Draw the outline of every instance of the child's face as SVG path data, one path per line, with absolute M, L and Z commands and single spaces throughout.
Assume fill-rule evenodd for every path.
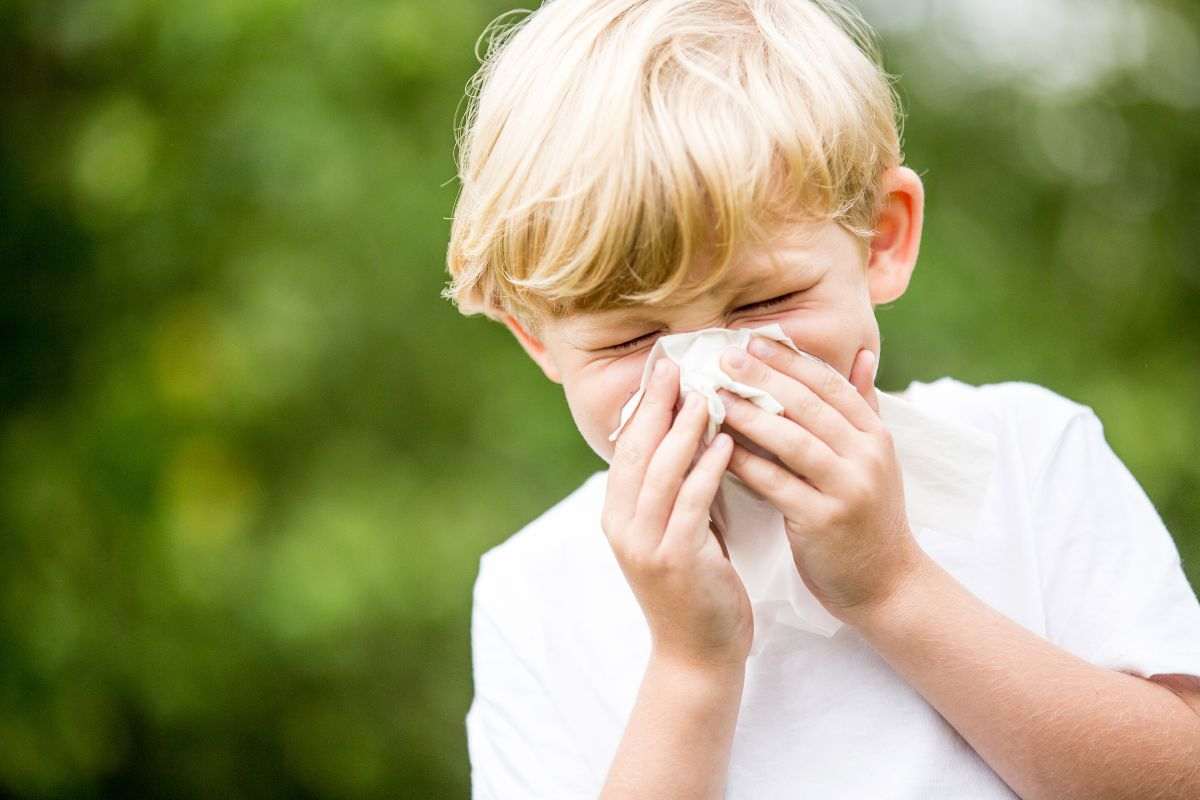
M 690 303 L 574 314 L 546 321 L 538 339 L 533 339 L 511 319 L 508 325 L 550 378 L 562 384 L 575 423 L 591 448 L 608 463 L 616 445 L 607 438 L 618 424 L 621 409 L 639 387 L 645 361 L 658 336 L 715 327 L 742 328 L 778 323 L 797 346 L 825 360 L 847 378 L 861 348 L 869 348 L 879 357 L 880 338 L 873 306 L 893 301 L 905 291 L 915 258 L 920 226 L 919 203 L 915 228 L 890 232 L 887 224 L 880 228 L 884 246 L 873 246 L 869 261 L 854 236 L 834 222 L 800 225 L 772 246 L 772 260 L 761 250 L 734 260 L 720 285 Z

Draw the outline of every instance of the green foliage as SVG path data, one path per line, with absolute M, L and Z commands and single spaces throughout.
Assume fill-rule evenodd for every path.
M 0 232 L 6 365 L 0 377 L 0 795 L 27 797 L 466 797 L 468 776 L 463 720 L 470 698 L 469 607 L 478 557 L 603 466 L 576 432 L 561 396 L 497 324 L 461 317 L 438 296 L 454 196 L 453 129 L 480 31 L 506 4 L 473 0 L 318 3 L 296 0 L 23 2 L 0 6 Z M 1035 91 L 1017 74 L 986 81 L 986 69 L 938 81 L 938 58 L 954 49 L 923 27 L 884 29 L 884 43 L 907 104 L 906 153 L 928 184 L 927 231 L 920 265 L 906 298 L 879 313 L 884 332 L 883 389 L 949 374 L 974 384 L 1012 379 L 1039 382 L 1096 409 L 1115 448 L 1145 486 L 1178 541 L 1192 579 L 1200 578 L 1200 466 L 1191 456 L 1200 435 L 1200 193 L 1200 87 L 1185 65 L 1196 55 L 1197 10 L 1183 1 L 1154 7 L 1179 24 L 1148 26 L 1150 60 L 1125 66 L 1083 89 Z

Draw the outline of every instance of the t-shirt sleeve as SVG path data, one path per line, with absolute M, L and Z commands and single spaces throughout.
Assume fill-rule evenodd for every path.
M 511 798 L 570 798 L 596 795 L 595 788 L 587 786 L 587 769 L 546 689 L 543 673 L 544 649 L 538 614 L 530 590 L 520 571 L 498 559 L 495 550 L 483 555 L 474 589 L 471 628 L 474 695 L 466 719 L 473 800 L 507 800 Z
M 1146 677 L 1167 673 L 1200 676 L 1200 604 L 1184 573 L 1176 545 L 1146 493 L 1107 443 L 1101 422 L 1091 409 L 1084 407 L 1067 422 L 1034 481 L 1033 513 L 1045 607 L 1047 639 L 1093 664 Z

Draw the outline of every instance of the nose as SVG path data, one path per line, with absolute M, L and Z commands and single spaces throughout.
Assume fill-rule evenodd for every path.
M 728 303 L 723 296 L 712 295 L 708 297 L 699 297 L 687 304 L 676 308 L 675 319 L 669 323 L 663 335 L 674 335 L 690 333 L 713 328 L 734 329 L 747 326 L 749 324 L 737 323 L 731 324 L 727 312 Z M 684 396 L 682 391 L 677 397 L 673 411 L 677 414 L 681 410 Z

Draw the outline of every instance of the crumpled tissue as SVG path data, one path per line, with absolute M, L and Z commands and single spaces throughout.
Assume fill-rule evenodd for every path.
M 881 419 L 890 432 L 901 469 L 907 515 L 912 529 L 929 528 L 940 534 L 970 537 L 996 461 L 996 436 L 976 428 L 932 416 L 905 399 L 876 389 Z M 758 654 L 779 624 L 831 638 L 844 624 L 822 606 L 804 583 L 794 563 L 781 512 L 727 470 L 722 479 L 709 516 L 723 533 L 731 562 L 746 588 L 755 616 L 755 634 L 751 654 Z M 776 341 L 836 372 L 827 362 L 798 348 L 777 323 L 756 328 L 727 329 L 716 328 L 659 337 L 647 358 L 639 389 L 622 408 L 619 425 L 608 438 L 614 442 L 642 399 L 655 362 L 668 357 L 679 366 L 680 397 L 692 390 L 706 398 L 709 417 L 703 441 L 709 443 L 725 420 L 725 408 L 716 392 L 720 387 L 750 400 L 768 413 L 781 414 L 784 407 L 766 391 L 733 380 L 719 367 L 720 354 L 731 345 L 745 350 L 753 336 L 762 336 Z M 774 458 L 759 448 L 759 454 Z

